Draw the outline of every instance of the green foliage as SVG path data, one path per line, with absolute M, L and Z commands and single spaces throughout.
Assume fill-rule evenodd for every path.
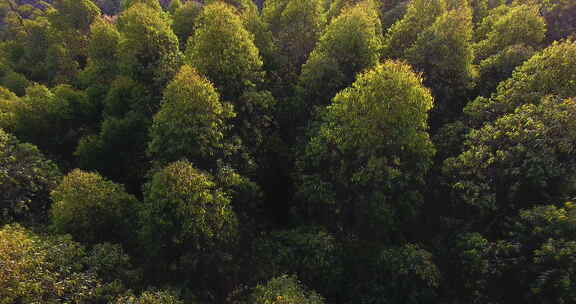
M 167 19 L 162 15 L 161 11 L 143 3 L 136 3 L 119 16 L 118 25 L 122 37 L 119 47 L 119 65 L 123 74 L 150 87 L 153 93 L 159 93 L 169 80 L 174 76 L 178 69 L 181 61 L 178 39 L 172 30 Z
M 195 1 L 187 1 L 184 5 L 178 8 L 173 14 L 173 19 L 172 28 L 180 43 L 180 48 L 184 49 L 189 38 L 193 36 L 194 32 L 196 19 L 200 13 L 202 9 L 202 5 Z
M 406 64 L 394 61 L 387 61 L 372 69 L 359 75 L 355 83 L 338 94 L 328 108 L 319 128 L 312 136 L 299 163 L 301 178 L 299 194 L 310 210 L 322 210 L 316 216 L 328 221 L 333 228 L 356 234 L 362 238 L 373 238 L 390 237 L 416 214 L 421 200 L 420 188 L 423 182 L 423 177 L 430 165 L 434 150 L 427 132 L 427 113 L 432 107 L 433 100 L 428 90 L 422 86 L 422 79 Z
M 279 276 L 285 273 L 296 274 L 304 283 L 325 295 L 332 295 L 342 293 L 340 286 L 344 275 L 340 259 L 342 252 L 340 246 L 332 235 L 320 229 L 303 227 L 291 230 L 275 231 L 255 242 L 259 263 L 258 268 L 263 272 L 262 276 L 267 277 Z
M 122 11 L 125 11 L 129 9 L 133 6 L 136 5 L 140 5 L 140 4 L 148 6 L 153 9 L 159 12 L 163 10 L 160 4 L 159 0 L 121 0 L 121 5 Z
M 101 124 L 98 134 L 85 136 L 80 139 L 74 153 L 81 168 L 89 170 L 96 170 L 105 176 L 117 181 L 129 184 L 141 179 L 148 167 L 145 161 L 145 151 L 148 138 L 148 130 L 151 124 L 151 116 L 157 108 L 149 90 L 142 85 L 129 78 L 119 77 L 111 83 L 107 96 L 104 100 L 104 119 Z
M 520 208 L 530 207 L 543 201 L 554 201 L 563 200 L 574 194 L 574 177 L 572 173 L 575 169 L 573 159 L 576 130 L 575 122 L 576 104 L 574 100 L 549 97 L 543 99 L 538 105 L 528 104 L 521 106 L 513 113 L 505 115 L 493 122 L 485 124 L 481 129 L 470 131 L 465 143 L 465 151 L 457 157 L 446 160 L 444 164 L 444 174 L 449 180 L 454 200 L 458 204 L 468 204 L 475 207 L 471 220 L 489 220 L 493 214 L 513 214 Z
M 53 3 L 53 12 L 50 16 L 51 24 L 58 29 L 63 31 L 74 30 L 84 34 L 90 30 L 90 26 L 94 20 L 100 16 L 100 10 L 91 0 L 55 0 Z
M 446 10 L 446 4 L 444 0 L 411 0 L 408 4 L 405 15 L 388 29 L 385 40 L 383 51 L 383 57 L 388 58 L 400 58 L 404 57 L 404 52 L 417 40 L 419 33 L 426 29 L 434 23 L 437 17 L 441 16 Z
M 503 4 L 504 4 L 505 0 L 470 0 L 470 5 L 473 10 L 473 22 L 476 26 L 489 15 L 491 14 L 493 9 Z
M 183 5 L 183 3 L 179 0 L 171 0 L 168 7 L 168 12 L 172 13 L 170 14 L 175 14 L 177 10 L 181 8 Z
M 164 92 L 164 98 L 160 109 L 154 117 L 150 133 L 150 140 L 147 151 L 154 160 L 164 164 L 184 158 L 193 161 L 203 168 L 213 168 L 216 160 L 229 150 L 228 144 L 225 143 L 226 134 L 229 129 L 227 121 L 235 116 L 231 106 L 220 102 L 218 93 L 209 81 L 200 75 L 190 66 L 184 65 L 176 76 L 169 84 Z
M 401 247 L 391 248 L 383 250 L 379 256 L 375 266 L 372 270 L 375 274 L 375 278 L 371 282 L 367 283 L 367 290 L 361 297 L 360 303 L 396 303 L 400 302 L 411 303 L 433 303 L 437 302 L 436 291 L 440 283 L 440 272 L 433 260 L 432 254 L 416 245 L 408 244 Z
M 120 34 L 117 30 L 115 26 L 102 19 L 97 19 L 90 28 L 90 40 L 88 46 L 88 54 L 89 56 L 87 68 L 82 72 L 81 78 L 85 86 L 96 86 L 101 85 L 105 87 L 114 79 L 118 72 L 117 62 L 118 58 L 118 50 L 121 38 Z
M 0 199 L 2 203 L 0 207 L 0 224 L 14 221 L 42 223 L 46 222 L 48 210 L 50 205 L 49 196 L 50 191 L 59 183 L 61 175 L 56 165 L 51 161 L 46 159 L 34 145 L 21 143 L 13 136 L 0 129 Z
M 7 71 L 4 75 L 0 77 L 0 85 L 8 89 L 13 92 L 19 96 L 25 95 L 25 90 L 30 84 L 30 83 L 23 74 L 12 71 Z
M 262 61 L 259 56 L 258 50 L 254 44 L 253 37 L 244 27 L 241 19 L 231 7 L 221 2 L 216 2 L 203 8 L 195 23 L 194 37 L 189 40 L 186 52 L 187 62 L 199 72 L 211 80 L 221 94 L 224 100 L 233 100 L 239 97 L 245 90 L 253 88 L 262 81 L 263 74 L 262 67 Z
M 256 286 L 250 297 L 250 303 L 261 304 L 319 304 L 324 303 L 324 299 L 319 295 L 313 291 L 308 291 L 298 282 L 296 277 L 284 275 L 272 279 L 265 284 Z
M 149 120 L 141 115 L 131 113 L 122 118 L 111 117 L 106 119 L 102 124 L 100 132 L 96 135 L 88 135 L 81 138 L 74 153 L 78 157 L 78 161 L 81 167 L 88 170 L 97 170 L 106 176 L 127 183 L 142 178 L 147 168 L 142 162 L 145 157 L 145 144 L 147 137 L 147 129 L 149 125 Z
M 405 51 L 406 57 L 415 69 L 424 72 L 426 86 L 431 88 L 437 102 L 434 113 L 439 115 L 434 116 L 433 127 L 436 127 L 441 114 L 441 120 L 449 120 L 461 111 L 464 105 L 462 101 L 468 91 L 472 86 L 477 73 L 473 65 L 473 53 L 470 43 L 472 39 L 472 28 L 471 11 L 469 7 L 464 6 L 456 10 L 451 10 L 439 16 L 433 24 L 421 32 L 412 46 Z
M 286 86 L 296 82 L 301 67 L 306 61 L 310 53 L 314 48 L 325 27 L 326 19 L 322 1 L 320 0 L 271 0 L 265 2 L 262 14 L 264 22 L 268 24 L 269 28 L 273 35 L 275 44 L 278 49 L 276 57 L 278 67 L 274 72 L 287 83 L 281 83 L 280 86 Z
M 101 280 L 93 273 L 87 270 L 84 261 L 86 254 L 83 247 L 66 237 L 39 237 L 17 225 L 8 225 L 0 229 L 0 303 L 22 303 L 26 304 L 39 303 L 100 303 L 105 302 L 111 298 L 110 292 L 115 293 L 123 292 L 120 290 L 114 290 L 114 285 Z
M 315 105 L 326 105 L 337 92 L 348 86 L 354 81 L 356 74 L 365 69 L 374 67 L 379 61 L 382 38 L 382 30 L 377 10 L 371 2 L 364 2 L 346 10 L 330 22 L 307 61 L 303 66 L 299 80 L 299 84 L 305 92 L 304 97 L 306 105 L 301 105 L 301 111 L 308 112 Z
M 264 20 L 263 16 L 257 6 L 253 5 L 253 1 L 247 0 L 248 4 L 241 7 L 240 14 L 245 28 L 253 35 L 254 43 L 258 50 L 263 62 L 263 67 L 267 72 L 277 68 L 278 60 L 276 53 L 278 49 L 274 42 L 274 38 L 268 24 Z
M 491 121 L 504 114 L 513 112 L 515 108 L 522 104 L 537 103 L 546 95 L 552 94 L 562 97 L 573 97 L 576 93 L 576 84 L 573 80 L 576 76 L 576 42 L 568 40 L 560 43 L 555 43 L 536 54 L 514 71 L 512 77 L 498 84 L 497 92 L 493 94 L 491 98 L 478 98 L 466 106 L 465 113 L 471 119 L 473 124 L 477 126 L 486 121 Z
M 512 74 L 515 68 L 521 65 L 535 54 L 535 48 L 521 44 L 517 45 L 513 45 L 504 49 L 498 53 L 481 61 L 478 66 L 479 73 L 478 84 L 478 92 L 483 96 L 488 96 L 495 91 L 499 83 L 509 78 Z
M 486 32 L 484 37 L 474 45 L 476 60 L 479 62 L 502 51 L 511 46 L 521 44 L 531 47 L 538 48 L 543 40 L 546 32 L 546 24 L 544 19 L 540 14 L 537 6 L 529 5 L 519 5 L 507 9 L 505 14 L 502 14 L 503 10 L 496 11 L 496 16 L 485 21 L 481 25 Z
M 21 73 L 29 79 L 33 81 L 37 81 L 52 82 L 55 77 L 59 74 L 63 67 L 54 66 L 50 67 L 48 62 L 49 52 L 54 49 L 53 44 L 52 27 L 47 19 L 43 17 L 32 19 L 27 19 L 20 22 L 15 22 L 13 27 L 14 37 L 11 44 L 6 45 L 6 50 L 8 61 L 12 63 L 14 70 Z M 64 61 L 67 58 L 59 58 Z
M 226 191 L 218 185 L 210 174 L 200 171 L 187 161 L 177 161 L 154 173 L 151 179 L 144 187 L 144 202 L 140 212 L 140 219 L 141 225 L 140 236 L 147 256 L 171 263 L 179 263 L 178 259 L 191 260 L 192 265 L 204 254 L 213 255 L 217 253 L 217 249 L 227 246 L 232 245 L 237 237 L 237 229 L 238 223 L 234 212 L 231 207 L 231 200 Z
M 76 239 L 83 242 L 94 243 L 105 241 L 121 241 L 128 239 L 134 216 L 137 201 L 135 197 L 126 193 L 122 186 L 102 178 L 99 174 L 86 172 L 76 169 L 64 177 L 61 183 L 52 191 L 51 196 L 53 202 L 51 213 L 52 227 L 58 233 L 69 233 Z
M 68 85 L 59 85 L 51 90 L 42 85 L 36 84 L 26 88 L 26 95 L 17 102 L 13 102 L 7 105 L 9 114 L 12 118 L 9 124 L 3 124 L 4 128 L 13 133 L 22 140 L 33 143 L 43 150 L 53 155 L 58 155 L 68 158 L 71 154 L 83 126 L 89 125 L 97 110 L 90 102 L 84 92 L 76 90 Z
M 87 253 L 85 261 L 90 272 L 94 273 L 100 278 L 107 282 L 112 282 L 116 281 L 133 286 L 141 280 L 141 272 L 134 267 L 130 257 L 125 252 L 121 245 L 110 243 L 101 243 L 93 246 Z
M 479 233 L 464 233 L 457 236 L 447 247 L 451 254 L 448 258 L 451 265 L 447 274 L 447 284 L 452 284 L 453 287 L 454 297 L 462 301 L 472 303 L 480 303 L 501 302 L 507 291 L 501 288 L 507 281 L 503 275 L 514 267 L 519 250 L 519 245 L 505 240 L 495 241 L 490 241 L 484 237 Z
M 576 32 L 576 4 L 574 1 L 566 0 L 543 0 L 542 3 L 542 14 L 546 21 L 548 31 L 546 32 L 547 41 L 559 41 L 570 36 L 574 37 L 574 33 Z
M 172 293 L 168 291 L 159 290 L 146 291 L 142 292 L 139 296 L 129 295 L 122 296 L 115 299 L 111 304 L 124 304 L 128 303 L 133 304 L 183 304 L 185 303 Z
M 15 94 L 8 89 L 0 86 L 0 128 L 7 129 L 14 126 L 16 117 L 15 111 L 21 101 Z

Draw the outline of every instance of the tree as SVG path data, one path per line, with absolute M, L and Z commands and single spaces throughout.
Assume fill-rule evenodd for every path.
M 528 209 L 522 210 L 509 219 L 510 222 L 502 239 L 490 240 L 477 233 L 468 233 L 458 236 L 454 245 L 448 246 L 455 256 L 450 256 L 450 263 L 456 262 L 452 270 L 456 275 L 452 276 L 455 290 L 462 301 L 495 301 L 504 303 L 516 300 L 520 297 L 525 303 L 568 303 L 574 299 L 574 280 L 576 273 L 574 266 L 574 256 L 576 245 L 572 237 L 575 226 L 575 207 L 571 201 L 564 204 L 552 205 L 541 205 Z
M 130 234 L 134 220 L 133 220 L 137 202 L 135 197 L 126 193 L 121 185 L 116 184 L 103 178 L 97 173 L 86 172 L 76 169 L 65 176 L 60 184 L 52 191 L 51 196 L 53 202 L 51 212 L 52 228 L 58 233 L 69 233 L 77 240 L 89 243 L 98 243 L 104 241 L 113 241 L 120 242 L 130 239 Z
M 328 108 L 317 129 L 313 133 L 298 163 L 300 179 L 298 195 L 305 203 L 305 207 L 337 232 L 356 235 L 362 239 L 383 239 L 398 240 L 403 226 L 408 223 L 418 211 L 421 200 L 420 188 L 423 182 L 423 177 L 430 165 L 435 151 L 427 132 L 427 114 L 432 107 L 433 99 L 428 89 L 422 87 L 422 79 L 406 64 L 394 61 L 388 61 L 360 74 L 352 86 L 339 93 Z
M 209 81 L 200 75 L 190 66 L 184 65 L 176 76 L 169 84 L 164 92 L 164 98 L 159 111 L 154 115 L 153 122 L 150 132 L 150 140 L 147 151 L 153 159 L 163 164 L 185 158 L 191 160 L 201 168 L 207 169 L 215 168 L 216 160 L 230 152 L 229 144 L 225 142 L 229 128 L 228 120 L 235 116 L 231 106 L 220 102 L 219 95 Z
M 168 7 L 168 12 L 169 12 L 173 15 L 175 14 L 177 10 L 183 6 L 183 3 L 179 0 L 171 0 Z
M 302 68 L 302 72 L 299 79 L 299 85 L 304 91 L 303 101 L 305 105 L 299 105 L 302 113 L 309 113 L 315 105 L 326 106 L 336 93 L 348 86 L 354 81 L 356 74 L 365 69 L 373 67 L 379 62 L 382 39 L 382 32 L 377 10 L 371 2 L 363 2 L 351 8 L 346 9 L 328 25 L 308 59 Z
M 320 304 L 324 303 L 324 299 L 314 291 L 308 291 L 298 282 L 296 277 L 284 275 L 272 279 L 265 284 L 256 286 L 250 297 L 250 302 L 258 304 L 265 304 L 269 303 L 274 304 Z
M 562 40 L 571 36 L 573 37 L 576 30 L 576 3 L 568 0 L 553 0 L 549 1 L 540 1 L 542 6 L 542 14 L 546 21 L 547 27 L 546 40 L 549 42 Z
M 144 186 L 144 201 L 140 213 L 140 239 L 147 255 L 156 263 L 170 263 L 181 264 L 181 271 L 198 271 L 198 267 L 193 266 L 200 262 L 209 265 L 209 260 L 218 261 L 219 250 L 233 244 L 237 237 L 238 222 L 231 205 L 231 199 L 226 192 L 217 184 L 212 175 L 197 169 L 188 161 L 177 161 L 170 164 L 153 174 L 150 181 Z
M 536 104 L 546 95 L 552 94 L 562 97 L 570 97 L 576 94 L 576 86 L 572 80 L 576 77 L 576 42 L 568 40 L 560 43 L 555 43 L 536 54 L 513 71 L 512 77 L 500 83 L 495 93 L 489 98 L 480 97 L 469 103 L 464 110 L 472 125 L 479 126 L 486 121 L 492 121 L 503 114 L 511 113 L 520 105 L 532 103 Z
M 36 235 L 18 225 L 7 225 L 0 229 L 0 288 L 0 303 L 58 303 L 64 301 L 83 303 L 96 303 L 109 302 L 112 298 L 126 291 L 119 288 L 112 282 L 107 282 L 99 278 L 92 272 L 88 270 L 87 255 L 84 247 L 65 236 L 42 236 Z
M 432 254 L 416 245 L 412 244 L 407 244 L 403 246 L 384 249 L 379 255 L 371 269 L 373 277 L 371 281 L 365 282 L 365 290 L 361 294 L 361 299 L 362 303 L 392 303 L 404 301 L 415 303 L 433 303 L 437 301 L 437 292 L 440 282 L 440 272 L 438 268 L 434 263 Z
M 257 269 L 262 272 L 262 277 L 266 278 L 280 276 L 285 273 L 295 274 L 302 280 L 304 284 L 318 291 L 325 296 L 332 296 L 344 293 L 341 289 L 344 278 L 344 271 L 341 262 L 342 248 L 333 235 L 319 228 L 311 227 L 300 227 L 295 229 L 278 231 L 274 231 L 254 242 L 258 265 Z
M 483 60 L 478 65 L 478 73 L 477 90 L 480 96 L 490 96 L 496 89 L 499 83 L 511 77 L 514 70 L 532 57 L 536 52 L 535 48 L 522 44 L 518 44 L 507 47 L 498 53 Z
M 117 298 L 111 304 L 123 304 L 127 303 L 142 304 L 181 304 L 185 303 L 172 293 L 168 291 L 158 290 L 149 290 L 142 292 L 139 296 L 129 295 L 124 295 Z
M 387 32 L 383 49 L 383 57 L 396 59 L 404 57 L 404 53 L 417 39 L 419 33 L 430 26 L 435 22 L 436 18 L 443 14 L 446 10 L 446 4 L 444 0 L 411 0 L 408 4 L 405 15 L 390 27 Z
M 524 294 L 525 290 L 513 289 L 513 284 L 519 279 L 514 276 L 514 267 L 516 267 L 519 248 L 519 244 L 505 240 L 490 240 L 477 232 L 466 232 L 452 237 L 446 244 L 443 251 L 446 266 L 443 273 L 443 284 L 451 286 L 452 298 L 462 302 L 473 303 L 492 303 L 512 301 L 517 300 L 520 294 Z M 505 299 L 512 289 L 514 294 Z
M 43 154 L 34 146 L 30 144 L 22 143 L 12 135 L 7 133 L 0 128 L 0 198 L 2 202 L 0 209 L 0 223 L 3 224 L 15 221 L 26 223 L 46 223 L 50 205 L 49 194 L 57 185 L 61 178 L 61 174 L 57 166 L 51 161 L 45 158 Z
M 512 7 L 503 15 L 498 11 L 498 16 L 493 19 L 489 19 L 484 26 L 489 29 L 484 38 L 474 45 L 476 60 L 479 62 L 502 51 L 508 47 L 520 44 L 535 48 L 538 48 L 543 40 L 546 32 L 546 25 L 545 21 L 540 14 L 537 6 L 533 5 L 521 5 Z
M 180 49 L 184 50 L 189 37 L 194 37 L 195 22 L 202 9 L 202 5 L 198 2 L 194 1 L 188 1 L 179 8 L 174 12 L 173 19 L 172 27 L 173 31 L 178 38 L 180 45 Z
M 118 73 L 118 68 L 119 46 L 121 38 L 120 34 L 114 25 L 109 23 L 103 19 L 98 19 L 90 26 L 90 38 L 88 46 L 88 63 L 86 68 L 82 73 L 80 77 L 85 87 L 92 87 L 99 88 L 105 92 Z
M 289 87 L 295 83 L 300 72 L 301 67 L 306 61 L 310 52 L 312 51 L 324 29 L 326 21 L 324 13 L 323 3 L 319 0 L 272 0 L 265 2 L 262 13 L 264 21 L 268 24 L 269 28 L 273 35 L 275 44 L 278 49 L 276 54 L 277 58 L 277 68 L 272 72 L 274 76 L 279 78 L 278 90 L 281 95 L 285 96 Z
M 461 111 L 464 105 L 462 101 L 466 96 L 473 84 L 476 73 L 473 63 L 473 52 L 471 47 L 472 29 L 471 11 L 469 7 L 463 6 L 458 9 L 449 11 L 443 14 L 429 27 L 421 32 L 412 46 L 405 51 L 406 57 L 416 70 L 423 72 L 426 86 L 430 87 L 435 97 L 437 106 L 433 112 L 431 124 L 433 129 L 438 128 L 442 121 L 449 121 L 455 118 Z
M 122 11 L 125 11 L 131 8 L 132 6 L 141 4 L 146 5 L 155 10 L 159 12 L 163 11 L 162 10 L 162 7 L 159 1 L 160 0 L 121 0 L 121 3 Z
M 471 0 L 470 5 L 473 10 L 473 24 L 478 25 L 486 17 L 489 15 L 494 8 L 504 4 L 505 0 Z
M 178 43 L 178 39 L 173 32 L 167 19 L 163 17 L 161 11 L 143 3 L 135 3 L 118 17 L 118 26 L 122 37 L 119 47 L 119 64 L 122 74 L 129 77 L 150 87 L 153 94 L 159 94 L 168 81 L 173 78 L 179 67 L 181 59 Z
M 140 191 L 142 180 L 149 167 L 145 152 L 148 139 L 148 130 L 152 121 L 151 117 L 157 107 L 156 102 L 148 88 L 127 77 L 120 76 L 113 81 L 104 99 L 104 118 L 95 134 L 88 134 L 80 139 L 74 153 L 81 168 L 87 170 L 95 170 L 108 178 L 126 185 L 130 192 Z
M 100 15 L 100 9 L 92 2 L 88 0 L 54 0 L 53 5 L 54 11 L 50 16 L 51 24 L 56 28 L 62 31 L 77 31 L 77 34 L 85 34 L 90 30 L 90 26 Z
M 72 153 L 77 141 L 81 135 L 81 131 L 83 127 L 91 125 L 98 109 L 91 104 L 84 92 L 76 90 L 68 85 L 59 85 L 51 90 L 43 85 L 36 84 L 26 88 L 26 94 L 19 102 L 11 104 L 11 108 L 12 124 L 3 126 L 8 130 L 24 141 L 31 142 L 50 155 L 59 157 L 61 161 L 70 161 Z
M 480 129 L 473 130 L 468 134 L 465 144 L 465 151 L 456 157 L 447 159 L 444 163 L 444 173 L 451 187 L 453 202 L 470 207 L 463 216 L 470 222 L 476 222 L 480 225 L 484 225 L 488 222 L 494 223 L 494 216 L 500 217 L 516 213 L 521 208 L 528 208 L 545 201 L 564 201 L 574 194 L 573 174 L 575 164 L 573 161 L 575 128 L 576 102 L 572 99 L 564 99 L 552 96 L 544 98 L 537 104 L 526 104 L 519 107 L 512 113 L 504 115 L 493 122 L 487 123 Z M 485 226 L 486 230 L 493 229 L 498 232 L 497 227 Z
M 262 61 L 259 56 L 258 50 L 254 44 L 253 36 L 245 29 L 241 19 L 230 6 L 221 2 L 215 2 L 204 7 L 196 20 L 194 37 L 190 39 L 186 50 L 187 62 L 200 73 L 210 79 L 220 93 L 223 99 L 231 101 L 238 98 L 245 90 L 254 88 L 263 81 Z

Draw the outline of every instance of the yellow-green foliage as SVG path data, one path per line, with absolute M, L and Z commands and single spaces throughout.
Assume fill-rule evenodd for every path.
M 367 68 L 375 66 L 379 61 L 382 44 L 382 30 L 377 10 L 371 2 L 363 2 L 351 8 L 346 9 L 336 18 L 332 20 L 320 38 L 318 43 L 303 66 L 298 84 L 304 88 L 306 96 L 306 103 L 310 105 L 326 104 L 337 92 L 349 85 L 354 81 L 356 74 Z
M 421 199 L 418 186 L 430 165 L 434 150 L 427 131 L 428 112 L 434 104 L 429 90 L 422 86 L 422 78 L 413 72 L 409 65 L 395 61 L 387 61 L 361 74 L 352 86 L 339 93 L 328 107 L 319 127 L 308 143 L 299 165 L 302 178 L 299 193 L 311 208 L 325 209 L 322 213 L 331 224 L 367 238 L 378 237 L 376 231 L 381 231 L 386 235 L 416 213 Z
M 431 88 L 433 93 L 437 99 L 436 113 L 443 115 L 443 119 L 450 120 L 451 117 L 459 114 L 464 104 L 462 100 L 466 94 L 467 90 L 471 88 L 477 73 L 473 64 L 473 51 L 471 47 L 472 33 L 472 20 L 471 9 L 465 5 L 457 9 L 448 11 L 437 18 L 433 24 L 421 32 L 413 45 L 405 53 L 409 63 L 413 65 L 415 69 L 424 73 L 426 85 Z
M 513 112 L 515 108 L 523 104 L 538 103 L 545 95 L 552 94 L 562 97 L 571 97 L 576 95 L 576 51 L 576 42 L 569 40 L 560 43 L 556 42 L 538 53 L 513 71 L 512 77 L 498 84 L 497 92 L 493 94 L 491 98 L 480 97 L 467 105 L 464 112 L 470 117 L 475 125 L 480 125 L 486 121 L 492 121 L 504 114 Z
M 187 1 L 186 3 L 175 11 L 173 15 L 173 20 L 172 27 L 174 32 L 179 40 L 180 46 L 183 50 L 189 37 L 193 36 L 195 25 L 195 21 L 202 9 L 202 5 L 195 1 Z
M 38 149 L 33 145 L 22 143 L 17 139 L 0 128 L 0 224 L 15 221 L 32 222 L 41 223 L 46 222 L 48 209 L 50 204 L 48 197 L 50 192 L 58 183 L 61 177 L 60 173 L 56 165 L 51 161 L 46 159 Z
M 189 41 L 186 52 L 188 63 L 213 82 L 225 100 L 232 100 L 240 96 L 242 92 L 249 88 L 253 88 L 263 80 L 262 62 L 258 50 L 254 44 L 254 36 L 246 30 L 240 16 L 236 14 L 232 7 L 222 2 L 216 2 L 204 7 L 196 20 L 194 35 Z
M 164 92 L 164 98 L 159 111 L 154 116 L 150 134 L 151 139 L 148 146 L 148 152 L 155 160 L 165 164 L 169 162 L 185 158 L 198 163 L 207 164 L 213 164 L 216 159 L 224 154 L 226 148 L 224 140 L 229 128 L 227 121 L 235 116 L 231 106 L 220 102 L 218 93 L 209 81 L 189 66 L 184 65 L 176 76 L 169 84 Z
M 272 279 L 265 284 L 256 286 L 250 298 L 250 303 L 261 304 L 320 304 L 324 303 L 324 299 L 319 295 L 313 291 L 307 291 L 305 287 L 293 276 L 283 275 Z
M 158 90 L 166 84 L 173 76 L 177 71 L 181 60 L 178 39 L 173 32 L 167 19 L 161 12 L 143 3 L 136 3 L 120 15 L 118 21 L 118 26 L 122 36 L 119 48 L 119 64 L 123 73 L 135 80 L 140 81 Z
M 149 182 L 145 185 L 144 202 L 140 213 L 141 228 L 140 235 L 145 247 L 149 249 L 147 253 L 151 257 L 196 255 L 200 253 L 210 253 L 222 246 L 230 245 L 236 240 L 238 223 L 228 195 L 224 190 L 217 185 L 212 176 L 195 168 L 192 164 L 186 161 L 178 161 L 170 164 L 154 174 Z
M 4 304 L 21 303 L 25 304 L 40 303 L 54 304 L 59 303 L 89 303 L 106 300 L 99 296 L 99 290 L 104 284 L 94 274 L 84 270 L 83 260 L 85 253 L 82 246 L 65 237 L 59 237 L 41 238 L 17 225 L 8 225 L 0 229 L 0 303 Z
M 183 304 L 184 302 L 170 292 L 159 290 L 154 290 L 152 291 L 146 291 L 142 292 L 139 296 L 129 295 L 121 296 L 115 299 L 111 304 L 124 304 L 128 303 L 133 304 Z
M 407 49 L 416 41 L 418 34 L 434 23 L 437 17 L 443 14 L 447 10 L 445 0 L 411 0 L 408 4 L 406 12 L 404 16 L 390 27 L 387 32 L 383 52 L 383 56 L 389 58 L 402 58 L 406 49 Z
M 278 53 L 281 72 L 283 77 L 288 80 L 296 79 L 301 66 L 307 59 L 309 54 L 314 48 L 326 25 L 326 18 L 322 0 L 271 0 L 265 2 L 262 13 L 263 19 L 268 25 L 274 37 L 275 44 L 278 48 Z
M 134 214 L 137 201 L 135 197 L 126 193 L 121 185 L 116 184 L 103 178 L 97 173 L 86 172 L 76 169 L 64 177 L 61 183 L 52 191 L 51 196 L 53 203 L 51 213 L 52 225 L 57 233 L 68 233 L 72 235 L 78 240 L 95 243 L 106 240 L 122 241 L 123 237 L 128 237 L 131 221 Z
M 514 212 L 520 208 L 529 207 L 547 201 L 557 201 L 567 199 L 574 193 L 574 181 L 576 141 L 576 101 L 572 99 L 563 99 L 555 97 L 548 97 L 536 104 L 526 104 L 519 107 L 512 113 L 504 115 L 493 122 L 487 123 L 480 129 L 470 131 L 465 144 L 466 150 L 457 157 L 447 159 L 444 164 L 445 175 L 448 177 L 454 201 L 472 206 L 483 214 L 489 216 L 495 212 L 502 214 Z
M 509 8 L 505 6 L 501 9 L 495 10 L 495 18 L 488 17 L 481 26 L 485 32 L 483 39 L 474 45 L 476 59 L 480 61 L 494 55 L 510 46 L 518 44 L 522 44 L 533 47 L 538 47 L 545 37 L 546 29 L 545 19 L 541 16 L 537 6 L 533 5 L 521 5 Z

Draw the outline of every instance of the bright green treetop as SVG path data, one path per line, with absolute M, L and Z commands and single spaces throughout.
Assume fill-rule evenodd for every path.
M 148 146 L 148 153 L 154 159 L 162 163 L 166 163 L 184 158 L 193 161 L 202 168 L 211 168 L 215 165 L 215 161 L 225 153 L 225 138 L 229 129 L 227 121 L 235 116 L 230 105 L 221 103 L 217 92 L 210 82 L 189 66 L 184 65 L 176 76 L 169 84 L 164 92 L 164 98 L 159 111 L 154 116 L 150 134 L 151 139 Z
M 404 16 L 390 27 L 387 32 L 383 52 L 383 56 L 389 58 L 402 58 L 406 50 L 417 40 L 418 34 L 425 30 L 435 22 L 436 18 L 442 15 L 447 10 L 445 0 L 411 0 L 408 4 L 406 12 Z
M 519 107 L 512 113 L 503 116 L 493 122 L 487 123 L 480 129 L 470 131 L 465 143 L 465 151 L 456 157 L 447 159 L 444 163 L 444 172 L 452 189 L 454 202 L 471 206 L 475 211 L 474 217 L 479 220 L 490 219 L 494 213 L 503 214 L 515 213 L 519 208 L 531 207 L 544 201 L 562 201 L 574 194 L 573 173 L 576 169 L 574 158 L 576 150 L 576 103 L 574 99 L 563 99 L 555 97 L 546 97 L 537 104 L 526 104 Z
M 471 47 L 472 33 L 472 19 L 470 7 L 465 6 L 458 9 L 451 10 L 443 14 L 429 27 L 419 34 L 415 43 L 406 52 L 406 57 L 416 70 L 423 72 L 426 86 L 430 87 L 436 99 L 437 107 L 434 112 L 440 115 L 435 115 L 433 123 L 438 123 L 438 119 L 449 120 L 459 114 L 464 105 L 462 101 L 465 97 L 468 90 L 472 87 L 476 72 L 473 62 L 473 52 Z
M 201 253 L 210 253 L 217 248 L 235 240 L 237 236 L 237 219 L 231 205 L 231 199 L 223 188 L 219 186 L 211 175 L 196 169 L 189 161 L 178 161 L 170 164 L 155 173 L 144 188 L 144 201 L 140 214 L 141 229 L 140 235 L 145 247 L 150 250 L 146 254 L 151 257 L 180 257 L 187 254 L 195 255 Z M 177 262 L 169 259 L 164 261 L 171 262 Z
M 129 236 L 129 231 L 137 201 L 135 197 L 126 193 L 123 187 L 105 179 L 97 173 L 86 172 L 76 169 L 66 175 L 60 184 L 52 191 L 51 196 L 53 203 L 51 211 L 52 227 L 59 233 L 69 233 L 77 240 L 85 242 L 96 243 L 104 241 L 122 241 Z
M 119 64 L 123 73 L 137 81 L 141 82 L 152 87 L 154 92 L 159 92 L 177 71 L 180 61 L 180 56 L 178 39 L 171 29 L 170 25 L 161 12 L 145 4 L 140 3 L 136 3 L 120 15 L 118 21 L 118 26 L 122 36 L 119 48 Z
M 546 32 L 546 24 L 544 19 L 540 14 L 537 6 L 531 5 L 520 5 L 507 9 L 505 14 L 501 15 L 500 10 L 496 11 L 497 17 L 486 20 L 484 27 L 489 28 L 484 38 L 474 45 L 476 59 L 480 61 L 494 55 L 510 46 L 518 44 L 522 44 L 533 47 L 538 47 L 543 40 Z
M 298 193 L 310 209 L 320 209 L 324 220 L 329 221 L 332 228 L 356 234 L 363 238 L 381 238 L 380 231 L 387 237 L 400 228 L 400 223 L 407 221 L 417 212 L 421 197 L 419 188 L 435 152 L 427 132 L 428 111 L 433 107 L 433 99 L 428 89 L 423 87 L 421 78 L 406 64 L 394 61 L 387 61 L 361 74 L 352 86 L 339 93 L 327 109 L 319 128 L 312 136 L 299 163 L 302 178 Z
M 474 125 L 480 125 L 485 121 L 491 121 L 504 114 L 513 112 L 517 106 L 530 103 L 537 103 L 546 95 L 552 94 L 562 97 L 571 97 L 576 95 L 576 51 L 576 42 L 568 40 L 560 43 L 556 42 L 538 53 L 513 71 L 512 77 L 498 84 L 497 92 L 493 94 L 491 98 L 480 97 L 467 105 L 464 112 L 471 118 Z
M 313 291 L 309 291 L 293 276 L 285 275 L 273 278 L 264 285 L 257 285 L 250 297 L 250 302 L 257 304 L 320 304 L 324 303 L 324 299 L 320 295 Z
M 262 61 L 255 45 L 253 35 L 246 30 L 240 17 L 231 6 L 221 2 L 215 2 L 204 7 L 196 20 L 194 35 L 189 40 L 186 52 L 188 63 L 200 73 L 212 81 L 222 95 L 223 99 L 231 101 L 239 97 L 245 89 L 253 88 L 263 80 Z
M 367 68 L 375 66 L 379 62 L 382 39 L 382 31 L 378 12 L 371 2 L 363 2 L 351 8 L 347 9 L 330 23 L 320 38 L 318 43 L 303 67 L 299 80 L 299 84 L 305 91 L 305 102 L 309 105 L 325 105 L 336 93 L 352 83 L 358 73 Z

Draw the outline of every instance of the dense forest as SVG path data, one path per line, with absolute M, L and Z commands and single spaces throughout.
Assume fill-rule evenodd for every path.
M 492 303 L 576 304 L 576 160 L 576 0 L 170 0 L 0 0 L 0 304 L 56 303 L 167 304 L 202 303 L 249 304 L 341 304 Z

